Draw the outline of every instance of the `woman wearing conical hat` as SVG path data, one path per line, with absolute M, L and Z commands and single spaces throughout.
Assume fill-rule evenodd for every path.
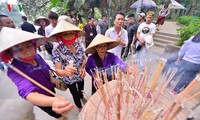
M 106 51 L 115 47 L 120 43 L 112 39 L 107 37 L 100 34 L 98 34 L 92 41 L 87 48 L 86 51 L 87 54 L 92 54 L 88 59 L 85 67 L 86 71 L 92 78 L 92 93 L 93 95 L 96 91 L 94 84 L 94 80 L 93 76 L 91 72 L 92 69 L 97 67 L 100 70 L 105 69 L 103 70 L 107 69 L 107 75 L 109 82 L 112 78 L 111 71 L 109 70 L 111 66 L 119 65 L 122 70 L 125 71 L 126 71 L 126 67 L 127 67 L 125 63 L 115 55 L 112 53 Z
M 63 98 L 59 98 L 54 96 L 55 90 L 52 82 L 50 68 L 48 64 L 44 61 L 40 55 L 36 53 L 36 49 L 37 45 L 41 44 L 41 41 L 43 44 L 44 41 L 38 39 L 43 38 L 45 38 L 42 36 L 27 32 L 11 28 L 4 27 L 0 32 L 0 40 L 1 38 L 0 45 L 1 43 L 0 52 L 1 60 L 2 60 L 7 63 L 11 60 L 11 65 L 9 65 L 8 71 L 7 73 L 8 77 L 12 80 L 17 87 L 19 95 L 23 98 L 29 101 L 40 108 L 51 116 L 57 118 L 58 120 L 62 120 L 66 119 L 60 114 L 65 114 L 69 112 L 73 107 L 73 105 Z M 29 77 L 41 85 L 43 85 L 47 90 L 44 89 L 30 80 L 29 78 L 25 77 L 25 75 Z M 51 92 L 47 92 L 48 89 Z M 23 75 L 20 73 L 24 73 Z
M 38 17 L 34 22 L 34 25 L 40 26 L 40 27 L 37 31 L 38 34 L 44 36 L 45 36 L 45 31 L 46 25 L 47 27 L 50 23 L 50 21 L 46 18 L 42 16 Z M 39 51 L 43 51 L 45 51 L 45 46 L 43 46 L 42 45 L 42 50 L 41 49 L 40 47 L 38 47 Z
M 53 61 L 55 65 L 55 69 L 57 74 L 62 77 L 63 77 L 63 81 L 67 84 L 72 95 L 75 103 L 78 109 L 81 110 L 82 108 L 81 100 L 85 102 L 85 100 L 82 92 L 84 87 L 84 83 L 83 79 L 85 76 L 85 69 L 86 59 L 85 55 L 84 50 L 80 45 L 77 40 L 77 39 L 79 36 L 84 34 L 84 32 L 82 30 L 70 23 L 65 21 L 66 20 L 61 20 L 57 25 L 53 31 L 51 33 L 49 37 L 55 37 L 56 39 L 59 44 L 52 52 L 53 57 Z M 79 71 L 75 72 L 69 76 L 68 75 L 67 71 L 65 71 L 66 67 L 69 67 Z M 56 40 L 55 39 L 51 39 L 54 40 Z
M 50 23 L 50 21 L 46 18 L 42 16 L 38 17 L 34 22 L 34 25 L 40 26 L 40 28 L 38 30 L 38 34 L 44 36 L 45 36 L 45 27 L 49 25 Z

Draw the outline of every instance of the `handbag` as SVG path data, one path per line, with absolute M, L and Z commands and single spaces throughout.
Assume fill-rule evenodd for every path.
M 66 91 L 68 88 L 67 84 L 65 83 L 61 77 L 59 77 L 53 69 L 50 69 L 52 73 L 52 76 L 56 83 L 57 82 L 58 82 L 58 86 L 57 87 L 54 82 L 53 84 L 54 84 L 56 88 L 62 91 Z

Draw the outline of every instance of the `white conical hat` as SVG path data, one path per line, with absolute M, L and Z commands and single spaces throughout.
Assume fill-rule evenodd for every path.
M 40 26 L 39 20 L 42 19 L 44 19 L 46 23 L 46 25 L 47 27 L 50 23 L 50 21 L 46 18 L 43 16 L 38 17 L 34 22 L 34 25 L 36 25 Z
M 118 44 L 119 46 L 119 42 L 117 42 L 117 41 L 103 35 L 99 34 L 96 35 L 96 36 L 89 45 L 86 49 L 86 51 L 85 52 L 89 54 L 92 54 L 96 52 L 95 46 L 106 43 L 108 43 L 107 50 L 111 49 L 117 46 Z
M 5 27 L 3 27 L 0 31 L 0 43 L 1 47 L 0 48 L 0 52 L 2 52 L 18 44 L 28 41 L 33 40 L 38 40 L 36 41 L 38 46 L 44 43 L 46 41 L 43 39 L 41 39 L 46 37 L 32 33 L 24 31 L 17 29 Z
M 50 34 L 48 37 L 52 37 L 61 33 L 65 32 L 74 31 L 79 33 L 79 36 L 84 35 L 84 31 L 72 24 L 64 20 L 60 20 L 62 21 L 59 21 L 57 25 L 54 29 Z

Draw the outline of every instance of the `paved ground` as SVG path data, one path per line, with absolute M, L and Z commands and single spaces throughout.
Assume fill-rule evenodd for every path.
M 181 28 L 180 27 L 176 22 L 170 21 L 165 21 L 164 25 L 162 26 L 160 26 L 159 31 L 161 32 L 168 33 L 172 34 L 177 35 L 177 29 Z

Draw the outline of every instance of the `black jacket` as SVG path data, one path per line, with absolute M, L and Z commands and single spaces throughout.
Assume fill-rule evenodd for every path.
M 32 32 L 32 33 L 36 32 L 36 30 L 34 26 L 33 25 L 33 24 L 26 22 L 25 22 L 21 25 L 21 29 L 28 32 Z

